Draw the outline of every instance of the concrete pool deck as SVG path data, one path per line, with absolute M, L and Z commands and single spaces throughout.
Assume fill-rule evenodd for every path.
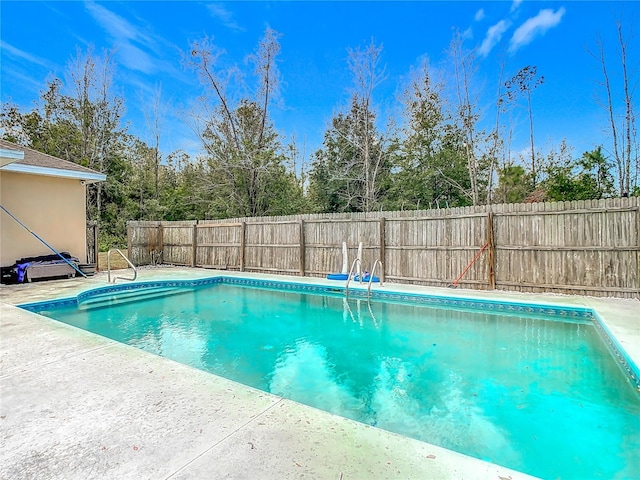
M 188 479 L 211 478 L 281 479 L 292 478 L 331 479 L 526 479 L 527 475 L 343 418 L 212 375 L 14 307 L 22 303 L 74 296 L 85 290 L 107 285 L 106 273 L 85 279 L 73 279 L 0 287 L 0 478 L 79 479 Z M 589 307 L 595 309 L 633 362 L 640 366 L 640 301 L 628 300 L 461 290 L 386 284 L 381 289 L 412 293 L 480 298 L 531 303 Z M 183 268 L 140 269 L 139 280 L 203 278 L 220 274 L 295 281 L 302 278 Z M 336 286 L 344 283 L 306 277 L 303 281 Z

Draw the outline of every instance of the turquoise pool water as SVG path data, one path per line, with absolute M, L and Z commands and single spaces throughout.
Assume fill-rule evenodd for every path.
M 640 478 L 640 396 L 616 361 L 590 319 L 582 316 L 552 316 L 534 309 L 524 316 L 460 306 L 445 309 L 434 305 L 419 305 L 406 301 L 382 301 L 353 298 L 346 300 L 342 294 L 322 294 L 222 284 L 162 291 L 146 300 L 115 293 L 116 303 L 107 295 L 31 305 L 27 308 L 66 323 L 215 374 L 352 419 L 544 478 L 581 479 L 593 478 L 620 479 Z

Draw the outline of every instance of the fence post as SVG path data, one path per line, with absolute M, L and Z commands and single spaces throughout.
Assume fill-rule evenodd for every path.
M 98 236 L 99 238 L 98 231 L 98 224 L 96 221 L 93 227 L 93 238 L 94 242 L 93 255 L 93 259 L 96 264 L 96 271 L 99 271 L 98 265 L 99 263 L 99 251 Z M 129 238 L 130 236 L 130 232 L 128 229 L 128 243 L 130 242 Z M 128 255 L 130 255 L 130 252 L 128 252 Z
M 241 222 L 240 245 L 240 250 L 239 254 L 240 258 L 240 271 L 244 273 L 245 267 L 245 253 L 246 231 L 246 222 Z
M 496 281 L 495 278 L 495 248 L 494 231 L 493 212 L 489 211 L 487 215 L 487 233 L 488 255 L 488 277 L 489 289 L 494 290 Z
M 164 263 L 164 254 L 163 233 L 163 229 L 162 224 L 158 224 L 156 231 L 156 241 L 158 254 L 157 258 L 153 264 L 160 264 Z
M 299 223 L 299 266 L 300 276 L 305 276 L 305 247 L 304 224 L 304 220 L 300 218 Z
M 636 286 L 638 290 L 635 298 L 640 299 L 640 198 L 636 198 L 636 232 L 637 246 L 638 250 L 637 251 L 636 258 L 637 270 L 638 270 L 636 278 Z
M 192 268 L 195 268 L 196 266 L 197 243 L 197 224 L 196 222 L 193 226 L 192 239 Z
M 380 217 L 380 225 L 379 244 L 380 246 L 379 259 L 381 263 L 380 280 L 382 282 L 384 282 L 385 272 L 386 256 L 385 258 L 386 242 L 386 229 L 385 224 L 386 222 L 385 217 Z
M 132 229 L 131 225 L 127 224 L 127 257 L 131 259 L 132 257 L 132 251 L 133 247 L 132 242 Z
M 86 226 L 87 227 L 86 234 L 86 263 L 90 264 L 95 263 L 96 265 L 96 271 L 98 271 L 98 261 L 99 249 L 97 235 L 97 221 L 87 221 Z M 129 234 L 127 226 L 127 236 Z

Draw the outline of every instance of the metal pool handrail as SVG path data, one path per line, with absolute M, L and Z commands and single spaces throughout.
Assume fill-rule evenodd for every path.
M 383 265 L 380 259 L 377 259 L 374 263 L 369 279 L 367 293 L 368 297 L 370 297 L 370 293 L 373 280 L 375 272 L 377 266 L 380 265 L 380 267 L 383 271 Z M 381 274 L 380 281 L 380 286 L 383 286 L 383 277 Z
M 360 270 L 362 270 L 361 262 L 360 258 L 355 258 L 351 266 L 347 280 L 345 288 L 345 295 L 348 296 L 348 290 L 351 279 L 354 272 L 354 268 L 357 264 L 358 265 L 360 266 Z M 362 283 L 362 275 L 360 272 L 359 279 L 360 283 Z
M 349 314 L 353 322 L 356 322 L 356 319 L 350 306 L 349 307 L 349 303 L 348 297 L 345 296 L 343 299 L 343 307 Z M 378 328 L 379 326 L 378 322 L 373 312 L 371 305 L 370 299 L 368 297 L 367 304 L 368 310 L 373 321 L 375 327 Z M 362 326 L 362 320 L 360 316 L 360 309 L 358 309 L 358 321 Z M 359 307 L 361 299 L 357 299 L 358 305 Z
M 134 274 L 133 278 L 130 278 L 118 276 L 114 276 L 113 283 L 115 283 L 118 278 L 125 280 L 135 281 L 137 278 L 137 273 L 138 273 L 137 269 L 121 250 L 113 248 L 108 251 L 107 255 L 108 273 L 108 282 L 111 283 L 111 273 L 110 262 L 111 252 L 116 251 L 124 259 L 133 270 Z

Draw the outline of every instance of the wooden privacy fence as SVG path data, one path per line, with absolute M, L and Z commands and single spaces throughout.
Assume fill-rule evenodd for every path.
M 415 211 L 309 215 L 172 222 L 128 222 L 129 257 L 137 265 L 160 263 L 242 271 L 317 276 L 340 271 L 342 264 L 342 242 L 348 242 L 349 264 L 356 256 L 359 242 L 363 243 L 363 269 L 370 270 L 377 258 L 384 264 L 381 274 L 388 281 L 438 286 L 449 286 L 469 267 L 459 285 L 467 288 L 546 292 L 630 298 L 640 298 L 640 198 L 624 198 L 589 201 L 498 205 Z M 470 263 L 484 247 L 484 251 L 469 268 Z

